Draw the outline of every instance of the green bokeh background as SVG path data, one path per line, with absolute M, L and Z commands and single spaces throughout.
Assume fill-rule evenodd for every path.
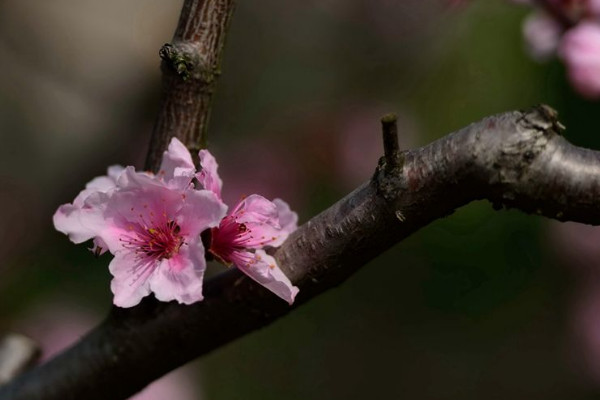
M 343 285 L 328 292 L 275 323 L 210 354 L 193 365 L 206 399 L 353 399 L 376 398 L 459 399 L 597 399 L 600 387 L 588 376 L 569 343 L 569 315 L 577 277 L 551 246 L 547 233 L 554 227 L 545 220 L 513 211 L 494 211 L 487 202 L 475 202 L 428 226 L 367 265 Z M 336 157 L 335 130 L 361 108 L 400 113 L 409 122 L 399 129 L 411 146 L 420 146 L 487 115 L 547 102 L 558 110 L 570 142 L 599 149 L 598 104 L 582 100 L 568 87 L 563 66 L 557 61 L 537 65 L 522 51 L 521 24 L 529 10 L 501 1 L 477 1 L 465 8 L 449 10 L 437 1 L 371 1 L 367 0 L 295 1 L 239 2 L 228 41 L 221 79 L 215 101 L 209 141 L 223 165 L 228 163 L 229 148 L 257 142 L 261 147 L 254 157 L 259 169 L 262 153 L 276 152 L 301 177 L 288 182 L 299 194 L 290 201 L 304 221 L 345 194 L 349 189 L 329 162 Z M 11 71 L 0 80 L 0 132 L 4 145 L 0 162 L 4 205 L 2 234 L 8 238 L 0 262 L 0 329 L 14 329 L 14 321 L 35 317 L 31 310 L 58 297 L 103 316 L 110 305 L 108 255 L 95 260 L 84 246 L 75 246 L 51 229 L 50 216 L 59 204 L 70 201 L 87 181 L 113 163 L 141 165 L 159 99 L 158 48 L 171 37 L 180 4 L 152 3 L 146 15 L 143 2 L 119 12 L 118 2 L 107 2 L 102 12 L 136 13 L 136 19 L 158 21 L 155 33 L 146 21 L 119 37 L 148 35 L 155 40 L 128 53 L 102 43 L 130 20 L 125 17 L 93 28 L 109 73 L 91 76 L 72 70 L 74 64 L 86 72 L 89 54 L 74 53 L 78 44 L 58 52 L 42 35 L 45 19 L 33 11 L 37 3 L 0 2 L 0 19 L 18 18 L 13 24 L 0 24 L 0 52 L 10 59 L 0 63 L 0 68 Z M 94 98 L 90 122 L 71 125 L 73 106 L 48 121 L 38 122 L 45 105 L 36 100 L 37 80 L 32 73 L 75 89 L 83 98 Z M 72 44 L 90 38 L 78 36 L 71 19 L 55 17 L 51 26 L 63 28 Z M 100 94 L 94 90 L 104 84 L 118 86 L 119 79 L 135 83 Z M 53 6 L 85 13 L 86 7 L 64 0 Z M 379 141 L 377 113 L 367 125 L 374 141 Z M 60 132 L 72 129 L 71 136 L 59 137 Z M 96 54 L 93 45 L 80 46 Z M 88 136 L 78 140 L 78 128 Z

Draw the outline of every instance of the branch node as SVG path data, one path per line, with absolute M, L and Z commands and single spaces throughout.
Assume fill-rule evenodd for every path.
M 402 167 L 403 161 L 401 158 L 398 139 L 397 120 L 396 114 L 390 113 L 382 117 L 381 121 L 383 137 L 384 155 L 385 162 L 384 169 L 389 172 Z
M 183 42 L 165 43 L 159 51 L 159 55 L 168 69 L 175 72 L 185 81 L 191 78 L 200 81 L 205 87 L 206 91 L 211 92 L 213 84 L 221 73 L 220 69 L 216 66 L 212 68 L 208 66 L 206 62 L 202 57 L 197 45 L 193 43 Z
M 166 42 L 159 51 L 159 55 L 171 69 L 175 71 L 184 81 L 188 79 L 194 69 L 196 62 L 193 56 L 177 46 Z
M 540 104 L 533 108 L 537 111 L 538 118 L 534 118 L 534 121 L 531 121 L 535 127 L 536 125 L 538 129 L 546 130 L 550 130 L 557 134 L 561 134 L 566 128 L 558 119 L 558 112 L 551 107 L 545 104 Z M 534 114 L 529 113 L 531 118 Z

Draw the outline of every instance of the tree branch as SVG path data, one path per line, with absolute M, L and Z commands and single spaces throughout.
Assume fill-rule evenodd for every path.
M 140 306 L 129 309 L 113 308 L 107 320 L 73 347 L 47 364 L 26 373 L 0 389 L 0 400 L 43 399 L 51 400 L 86 399 L 124 399 L 167 372 L 277 319 L 320 293 L 340 284 L 359 268 L 394 244 L 436 219 L 449 215 L 458 207 L 478 199 L 489 199 L 496 208 L 511 207 L 561 220 L 600 224 L 600 153 L 571 145 L 560 134 L 563 128 L 556 120 L 556 113 L 546 105 L 524 112 L 511 112 L 487 118 L 422 148 L 402 152 L 404 160 L 402 167 L 387 169 L 383 158 L 372 179 L 300 227 L 275 253 L 280 266 L 300 289 L 296 304 L 291 307 L 237 271 L 230 271 L 205 282 L 205 301 L 188 306 L 146 299 Z
M 178 25 L 172 43 L 164 45 L 160 51 L 162 62 L 161 67 L 163 74 L 163 88 L 159 112 L 154 128 L 145 165 L 145 170 L 156 171 L 160 166 L 162 155 L 172 137 L 178 137 L 194 154 L 204 145 L 211 108 L 212 95 L 220 72 L 220 66 L 227 28 L 233 12 L 235 0 L 185 0 Z

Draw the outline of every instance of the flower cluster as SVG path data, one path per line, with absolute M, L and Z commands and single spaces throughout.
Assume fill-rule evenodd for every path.
M 152 292 L 158 300 L 189 304 L 202 300 L 202 283 L 208 254 L 227 265 L 234 265 L 244 273 L 291 304 L 298 291 L 278 267 L 276 261 L 264 251 L 265 247 L 278 247 L 296 227 L 297 216 L 283 200 L 270 201 L 260 195 L 251 195 L 241 200 L 229 214 L 221 198 L 222 182 L 217 172 L 218 166 L 213 156 L 206 150 L 200 151 L 201 170 L 197 172 L 189 152 L 181 142 L 174 138 L 164 154 L 159 174 L 136 172 L 133 167 L 110 166 L 107 175 L 93 179 L 72 203 L 60 206 L 53 218 L 56 229 L 65 234 L 76 244 L 93 239 L 93 252 L 98 255 L 108 251 L 115 256 L 108 267 L 112 276 L 111 289 L 114 295 L 114 305 L 131 308 Z
M 528 16 L 523 25 L 523 34 L 528 52 L 532 58 L 538 61 L 544 61 L 557 56 L 564 62 L 567 67 L 569 81 L 576 91 L 586 98 L 593 99 L 600 98 L 600 0 L 509 0 L 513 3 L 528 5 L 536 9 Z M 446 0 L 452 3 L 457 2 L 452 0 Z
M 545 60 L 557 55 L 561 58 L 567 67 L 569 80 L 574 88 L 583 96 L 589 98 L 600 98 L 600 0 L 545 0 L 531 3 L 537 8 L 526 20 L 523 27 L 523 31 L 529 52 L 535 60 Z

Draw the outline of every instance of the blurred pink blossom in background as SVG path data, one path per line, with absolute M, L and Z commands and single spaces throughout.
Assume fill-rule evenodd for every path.
M 568 31 L 564 36 L 559 51 L 561 57 L 567 66 L 569 79 L 576 90 L 585 97 L 592 98 L 600 97 L 600 24 L 596 22 L 585 22 Z
M 574 280 L 570 310 L 567 312 L 570 338 L 569 346 L 575 356 L 573 361 L 595 385 L 600 386 L 600 227 L 570 222 L 563 223 L 551 222 L 549 240 L 563 262 L 566 266 L 570 267 L 570 272 Z
M 523 34 L 527 51 L 532 58 L 537 61 L 546 61 L 554 56 L 556 50 L 562 33 L 562 29 L 558 22 L 545 13 L 538 12 L 534 12 L 527 17 L 523 24 Z
M 581 95 L 589 99 L 595 99 L 600 98 L 600 0 L 544 0 L 535 2 L 527 0 L 510 0 L 510 3 L 527 4 L 533 7 L 534 11 L 525 20 L 523 24 L 523 33 L 526 50 L 535 61 L 546 61 L 558 55 L 567 67 L 568 79 L 575 90 Z M 456 1 L 449 1 L 451 5 Z

